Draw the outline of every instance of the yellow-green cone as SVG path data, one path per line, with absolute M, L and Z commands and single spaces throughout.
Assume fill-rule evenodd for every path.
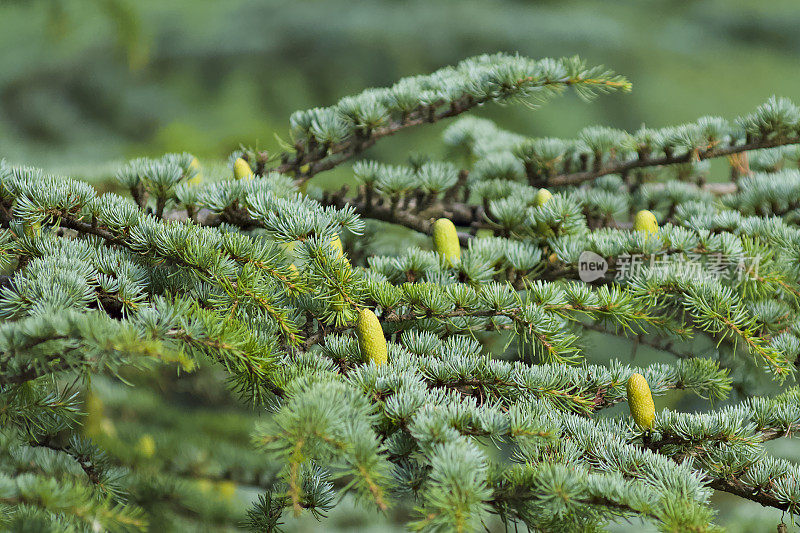
M 337 234 L 332 240 L 331 238 L 330 244 L 331 248 L 333 248 L 336 253 L 336 257 L 342 257 L 344 254 L 342 243 L 340 238 Z
M 381 325 L 377 317 L 371 310 L 364 308 L 359 311 L 357 320 L 356 329 L 359 345 L 363 356 L 377 365 L 386 364 L 388 351 L 386 342 Z
M 241 158 L 237 158 L 234 163 L 234 175 L 235 179 L 252 179 L 253 175 L 253 172 L 250 166 L 245 160 Z
M 152 436 L 148 434 L 144 434 L 139 440 L 136 447 L 138 452 L 145 457 L 150 458 L 155 454 L 156 449 L 156 445 L 154 440 Z
M 648 384 L 645 378 L 641 374 L 633 373 L 627 383 L 627 397 L 630 410 L 636 424 L 642 429 L 652 429 L 655 416 L 655 408 L 651 392 Z
M 300 281 L 300 273 L 298 269 L 294 263 L 289 264 L 290 273 L 288 279 L 290 282 L 295 283 Z M 291 288 L 286 287 L 286 291 L 289 296 L 295 295 L 297 291 Z
M 460 245 L 455 225 L 449 219 L 443 218 L 439 218 L 433 225 L 433 239 L 435 248 L 438 253 L 445 258 L 448 264 L 452 266 L 453 262 L 460 259 L 461 255 Z
M 336 258 L 344 258 L 344 253 L 343 246 L 340 237 L 337 235 L 329 241 L 329 246 L 333 251 Z M 334 310 L 338 312 L 344 309 L 346 305 L 346 300 L 342 294 L 336 294 L 331 301 L 331 304 Z
M 226 500 L 232 500 L 236 493 L 237 487 L 235 483 L 231 481 L 222 481 L 216 484 L 217 492 Z
M 33 238 L 40 237 L 42 233 L 41 224 L 38 220 L 32 224 L 24 223 L 23 228 L 24 232 L 29 238 Z
M 552 198 L 552 194 L 545 188 L 540 188 L 537 192 L 534 198 L 534 206 L 539 207 L 543 205 Z
M 546 188 L 540 188 L 537 192 L 534 198 L 534 207 L 541 207 L 551 199 L 553 195 Z M 539 222 L 537 225 L 537 232 L 542 235 L 547 235 L 552 233 L 549 226 L 543 222 Z
M 196 157 L 192 159 L 188 167 L 196 171 L 193 177 L 192 177 L 186 182 L 190 185 L 199 185 L 203 180 L 201 169 L 198 159 Z
M 657 233 L 658 229 L 658 224 L 656 218 L 653 213 L 647 210 L 641 210 L 635 215 L 633 227 L 634 231 L 643 231 L 649 234 Z

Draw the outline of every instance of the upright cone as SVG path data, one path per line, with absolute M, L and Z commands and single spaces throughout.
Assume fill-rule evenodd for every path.
M 42 236 L 42 229 L 40 221 L 36 221 L 32 223 L 24 223 L 23 228 L 25 235 L 32 239 Z
M 540 207 L 547 203 L 553 196 L 550 191 L 545 188 L 540 188 L 537 192 L 534 198 L 534 207 Z M 537 225 L 537 231 L 540 235 L 545 236 L 551 235 L 552 232 L 549 226 L 543 222 L 539 222 Z
M 343 246 L 340 238 L 337 234 L 332 240 L 331 238 L 330 244 L 331 248 L 333 248 L 336 253 L 337 258 L 344 256 Z
M 641 374 L 633 373 L 627 383 L 627 394 L 630 411 L 636 423 L 641 429 L 646 430 L 652 429 L 655 416 L 655 408 L 651 392 L 648 384 L 645 378 Z
M 543 205 L 552 198 L 552 194 L 545 188 L 540 188 L 537 192 L 534 198 L 534 206 L 539 207 Z
M 190 163 L 188 167 L 196 172 L 187 182 L 188 184 L 193 185 L 198 185 L 203 182 L 203 178 L 201 168 L 198 160 L 195 156 Z
M 635 215 L 633 227 L 635 231 L 643 231 L 649 234 L 657 233 L 658 229 L 658 223 L 653 213 L 647 210 L 641 210 Z
M 234 163 L 234 175 L 235 179 L 252 179 L 253 176 L 253 172 L 250 166 L 245 160 L 241 158 L 237 158 Z
M 453 262 L 459 260 L 461 256 L 461 252 L 460 245 L 455 225 L 448 219 L 444 218 L 440 218 L 433 224 L 433 239 L 436 250 L 452 267 Z
M 145 457 L 148 458 L 152 457 L 156 451 L 156 446 L 155 441 L 150 434 L 144 434 L 137 443 L 136 448 L 139 453 L 140 454 Z
M 359 345 L 363 356 L 377 365 L 382 365 L 386 363 L 388 359 L 388 355 L 387 345 L 380 322 L 374 312 L 365 308 L 359 311 L 357 320 L 356 329 Z

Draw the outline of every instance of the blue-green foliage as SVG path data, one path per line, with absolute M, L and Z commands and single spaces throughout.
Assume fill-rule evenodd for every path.
M 0 163 L 0 317 L 0 525 L 13 529 L 26 522 L 38 530 L 179 528 L 232 522 L 231 498 L 247 484 L 263 494 L 246 515 L 251 529 L 273 531 L 292 515 L 326 516 L 344 493 L 383 513 L 398 505 L 411 506 L 408 527 L 423 531 L 475 531 L 493 514 L 506 523 L 557 531 L 596 530 L 617 519 L 639 516 L 666 531 L 717 531 L 709 498 L 716 489 L 794 513 L 800 501 L 794 463 L 767 456 L 764 442 L 796 432 L 800 418 L 795 388 L 777 397 L 756 397 L 704 414 L 660 411 L 645 431 L 609 408 L 626 401 L 626 381 L 641 373 L 656 397 L 678 388 L 704 399 L 725 400 L 732 392 L 753 396 L 741 373 L 766 376 L 782 384 L 794 379 L 800 339 L 799 231 L 791 210 L 796 146 L 800 140 L 800 112 L 789 100 L 775 98 L 737 121 L 706 118 L 681 126 L 630 131 L 590 127 L 571 140 L 525 138 L 484 120 L 464 119 L 451 125 L 444 137 L 456 161 L 410 160 L 408 166 L 359 161 L 352 166 L 358 185 L 354 193 L 315 190 L 316 174 L 341 165 L 385 136 L 429 122 L 444 121 L 486 102 L 541 102 L 571 88 L 586 97 L 631 88 L 625 78 L 574 58 L 533 60 L 515 55 L 486 55 L 292 116 L 292 145 L 276 156 L 246 146 L 236 152 L 257 174 L 250 179 L 196 182 L 192 154 L 182 153 L 130 161 L 116 176 L 131 198 L 99 192 L 85 182 Z M 163 408 L 144 392 L 119 386 L 167 371 L 196 372 L 200 384 L 208 366 L 220 370 L 244 403 L 266 413 L 252 431 L 252 449 L 242 448 L 241 426 L 251 430 L 251 417 L 231 417 L 227 431 L 213 415 L 197 414 L 212 429 L 186 421 L 179 405 Z M 357 257 L 354 241 L 375 228 L 373 219 L 426 234 L 440 216 L 457 224 L 464 252 L 453 262 L 413 245 L 395 256 Z M 600 363 L 584 359 L 593 330 L 651 345 L 672 361 L 634 367 L 608 352 Z M 387 343 L 388 363 L 377 365 L 360 349 L 353 326 L 358 311 L 365 308 L 376 311 Z M 734 163 L 727 190 L 705 184 L 707 160 L 728 156 Z M 580 279 L 584 252 L 600 254 L 610 273 L 592 284 Z M 651 209 L 662 226 L 655 233 L 631 231 L 629 217 L 640 208 Z M 652 258 L 624 276 L 625 260 L 637 255 Z M 693 339 L 715 346 L 705 357 L 685 345 Z M 753 168 L 736 163 L 741 153 L 755 154 Z M 542 187 L 553 195 L 539 202 Z

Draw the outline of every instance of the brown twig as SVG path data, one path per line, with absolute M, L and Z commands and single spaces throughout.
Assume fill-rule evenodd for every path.
M 452 101 L 440 100 L 420 107 L 383 126 L 364 133 L 358 133 L 335 145 L 324 144 L 311 146 L 303 142 L 296 144 L 297 153 L 293 155 L 284 153 L 281 164 L 264 172 L 274 171 L 284 173 L 294 173 L 297 184 L 301 184 L 320 172 L 334 167 L 375 144 L 380 139 L 417 125 L 437 122 L 444 119 L 456 116 L 491 100 L 491 96 L 476 98 L 468 94 Z M 598 79 L 568 78 L 540 80 L 539 87 L 559 85 L 567 86 L 581 84 L 603 85 L 609 87 L 619 87 L 625 85 L 621 82 Z M 534 81 L 530 76 L 516 81 L 516 87 L 520 88 Z
M 549 186 L 573 185 L 598 178 L 605 175 L 622 173 L 639 168 L 694 162 L 755 150 L 800 143 L 800 137 L 792 138 L 761 139 L 740 145 L 721 147 L 712 147 L 705 150 L 691 151 L 677 156 L 672 154 L 656 157 L 643 155 L 635 159 L 624 161 L 614 161 L 599 168 L 591 170 L 557 175 L 547 180 Z

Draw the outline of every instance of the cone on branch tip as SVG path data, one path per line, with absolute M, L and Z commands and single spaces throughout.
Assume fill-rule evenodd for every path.
M 29 238 L 33 238 L 40 237 L 42 233 L 41 227 L 41 223 L 38 221 L 31 223 L 26 223 L 22 226 L 25 233 Z
M 154 438 L 149 434 L 144 434 L 137 443 L 136 448 L 139 454 L 146 458 L 150 458 L 154 455 L 156 450 L 156 446 Z
M 236 493 L 237 487 L 235 483 L 229 480 L 225 480 L 217 483 L 216 486 L 217 493 L 225 500 L 229 501 L 232 500 Z
M 635 215 L 633 227 L 634 231 L 643 231 L 648 234 L 652 234 L 658 232 L 658 223 L 654 214 L 648 210 L 641 210 Z
M 551 192 L 545 188 L 539 189 L 534 197 L 534 207 L 540 207 L 547 203 L 553 196 Z M 537 231 L 540 235 L 545 236 L 552 235 L 552 231 L 548 225 L 541 221 L 537 225 Z
M 534 198 L 534 206 L 539 207 L 547 203 L 553 196 L 551 192 L 545 188 L 540 188 L 537 192 Z
M 364 308 L 359 311 L 356 326 L 356 330 L 359 346 L 362 354 L 367 360 L 375 362 L 376 365 L 381 365 L 386 363 L 388 358 L 388 352 L 387 345 L 380 322 L 374 312 L 369 309 Z
M 189 164 L 189 169 L 194 170 L 194 175 L 186 182 L 190 185 L 198 185 L 203 182 L 203 178 L 200 163 L 195 156 Z
M 241 158 L 237 158 L 234 163 L 233 167 L 234 171 L 234 176 L 236 180 L 245 179 L 252 179 L 253 175 L 253 172 L 250 166 L 245 160 Z
M 433 240 L 436 251 L 444 258 L 448 265 L 452 266 L 454 261 L 460 260 L 461 254 L 461 250 L 456 228 L 450 219 L 440 218 L 433 225 Z
M 641 374 L 633 373 L 627 383 L 627 395 L 630 411 L 636 423 L 641 429 L 646 430 L 652 429 L 655 416 L 655 408 L 650 388 L 645 378 Z
M 294 263 L 290 263 L 289 266 L 290 273 L 288 276 L 288 280 L 292 283 L 296 283 L 300 281 L 300 271 Z M 291 287 L 287 287 L 286 291 L 289 296 L 295 296 L 300 292 L 295 288 Z
M 337 234 L 335 237 L 331 239 L 330 243 L 330 247 L 335 251 L 337 258 L 344 256 L 343 246 L 340 238 Z

